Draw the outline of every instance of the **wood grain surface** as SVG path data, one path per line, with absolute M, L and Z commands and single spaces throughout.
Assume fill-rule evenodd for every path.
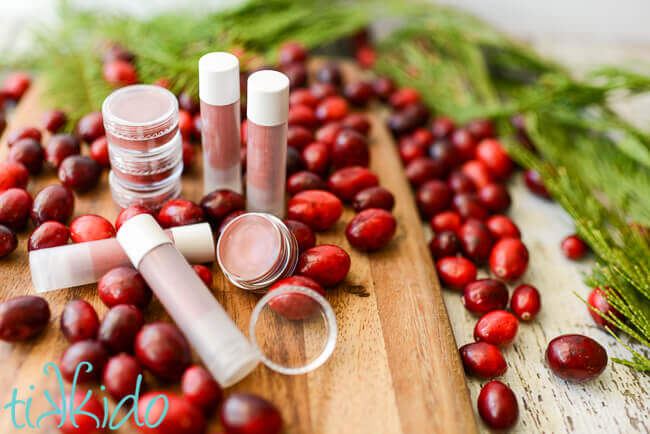
M 355 213 L 347 208 L 342 218 L 330 231 L 318 235 L 318 243 L 338 244 L 351 253 L 352 268 L 344 283 L 328 291 L 327 297 L 335 311 L 339 329 L 338 344 L 333 356 L 323 367 L 307 375 L 287 378 L 260 365 L 250 376 L 226 392 L 241 391 L 256 393 L 274 402 L 282 412 L 288 433 L 472 433 L 477 431 L 464 375 L 439 285 L 424 239 L 425 235 L 391 138 L 377 110 L 369 114 L 372 122 L 371 141 L 371 168 L 396 196 L 395 215 L 399 223 L 397 234 L 388 246 L 377 253 L 365 254 L 352 249 L 343 235 L 345 226 Z M 107 310 L 96 295 L 96 285 L 45 293 L 52 311 L 51 323 L 42 335 L 31 341 L 18 344 L 0 343 L 0 404 L 9 403 L 13 389 L 17 389 L 19 399 L 33 398 L 31 415 L 39 415 L 50 408 L 42 394 L 45 389 L 56 395 L 56 383 L 42 372 L 44 363 L 58 361 L 67 344 L 57 324 L 66 301 L 81 297 L 96 307 L 101 319 Z M 20 235 L 19 249 L 0 263 L 0 299 L 33 293 L 28 267 L 26 249 L 29 230 Z M 214 294 L 242 329 L 247 331 L 249 318 L 258 298 L 229 284 L 215 266 Z M 87 194 L 77 195 L 74 217 L 88 213 L 99 214 L 113 221 L 119 210 L 111 201 L 105 172 L 99 186 Z M 39 124 L 42 111 L 38 86 L 34 86 L 24 97 L 13 116 L 8 130 L 21 126 Z M 197 201 L 202 197 L 199 149 L 195 170 L 183 178 L 183 197 Z M 51 171 L 31 179 L 28 189 L 32 195 L 46 185 L 58 182 Z M 161 306 L 155 299 L 145 312 L 147 320 L 170 320 Z M 13 427 L 8 410 L 0 410 L 0 433 L 19 432 Z M 0 142 L 0 160 L 6 156 L 6 135 Z M 50 417 L 47 425 L 41 432 L 55 431 Z M 159 385 L 149 375 L 145 380 L 154 388 Z M 346 65 L 345 74 L 356 75 L 356 71 Z M 24 423 L 24 413 L 17 416 L 18 423 Z

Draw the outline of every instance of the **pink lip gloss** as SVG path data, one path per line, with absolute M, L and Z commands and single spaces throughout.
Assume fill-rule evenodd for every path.
M 220 189 L 228 189 L 242 194 L 240 139 L 240 98 L 239 65 L 237 57 L 229 53 L 221 52 L 214 52 L 202 56 L 199 61 L 199 86 L 204 174 L 204 194 Z
M 32 279 L 36 292 L 43 292 L 95 283 L 109 270 L 116 267 L 130 265 L 129 259 L 116 238 L 94 241 L 31 251 L 29 255 L 29 260 Z M 164 231 L 167 236 L 191 263 L 204 263 L 214 261 L 215 255 L 214 241 L 209 223 L 201 223 L 193 225 L 175 227 Z
M 132 263 L 139 271 L 154 293 L 192 345 L 216 380 L 224 387 L 232 385 L 250 373 L 260 361 L 260 352 L 251 344 L 237 327 L 185 259 L 174 246 L 153 217 L 147 214 L 140 214 L 125 222 L 118 232 L 117 239 Z
M 270 213 L 281 218 L 285 212 L 285 202 L 284 197 L 286 176 L 287 131 L 288 123 L 289 89 L 289 80 L 285 75 L 279 72 L 270 70 L 257 71 L 249 77 L 247 84 L 247 123 L 248 127 L 246 185 L 247 189 L 247 208 L 251 211 Z

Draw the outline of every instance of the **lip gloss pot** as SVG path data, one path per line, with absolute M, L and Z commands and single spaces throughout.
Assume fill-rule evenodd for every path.
M 246 184 L 247 190 L 247 207 L 249 211 L 269 213 L 281 218 L 285 216 L 285 198 L 287 139 L 289 96 L 289 80 L 285 75 L 279 72 L 270 70 L 257 71 L 249 77 L 247 84 L 247 123 L 248 127 Z
M 240 97 L 239 64 L 237 57 L 229 53 L 221 52 L 215 52 L 204 55 L 199 61 L 199 88 L 204 174 L 204 194 L 220 189 L 227 189 L 242 194 L 240 138 Z

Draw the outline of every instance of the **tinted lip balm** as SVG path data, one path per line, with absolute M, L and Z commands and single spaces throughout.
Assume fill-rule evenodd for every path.
M 205 55 L 199 59 L 199 86 L 204 174 L 204 193 L 206 194 L 218 189 L 228 189 L 242 194 L 241 170 L 240 99 L 239 64 L 237 57 L 229 53 L 221 52 L 214 52 Z
M 281 218 L 284 216 L 285 206 L 284 194 L 285 190 L 288 116 L 289 98 L 289 80 L 285 75 L 279 72 L 270 70 L 263 70 L 255 73 L 250 76 L 247 83 L 247 123 L 248 127 L 246 184 L 247 188 L 247 207 L 249 211 L 269 213 Z
M 216 380 L 224 387 L 228 387 L 246 376 L 260 362 L 260 352 L 251 344 L 237 327 L 179 251 L 172 245 L 171 241 L 153 217 L 147 214 L 140 214 L 124 223 L 118 232 L 117 239 L 132 263 L 139 271 L 154 293 L 192 345 Z

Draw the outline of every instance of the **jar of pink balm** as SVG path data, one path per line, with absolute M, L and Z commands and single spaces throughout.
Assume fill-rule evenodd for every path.
M 181 181 L 182 165 L 181 170 L 170 177 L 161 182 L 156 182 L 153 186 L 147 185 L 140 185 L 134 184 L 124 181 L 112 171 L 109 174 L 109 184 L 113 200 L 119 207 L 124 208 L 136 205 L 142 205 L 158 211 L 167 200 L 176 198 L 180 196 L 182 189 Z

